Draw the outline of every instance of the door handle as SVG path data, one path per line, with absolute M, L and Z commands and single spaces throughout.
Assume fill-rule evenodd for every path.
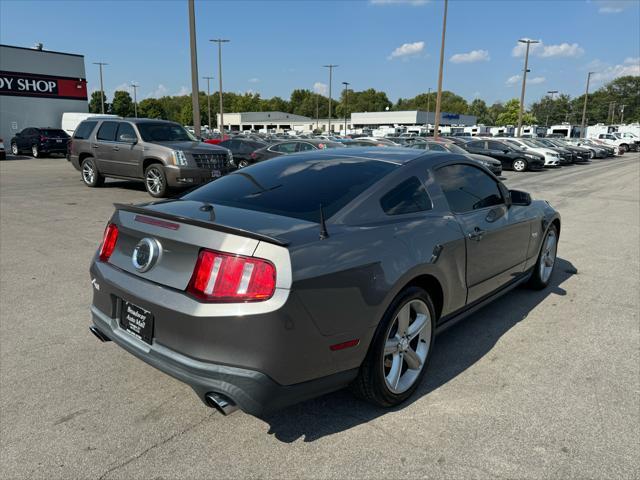
M 480 241 L 486 232 L 478 227 L 475 227 L 474 230 L 467 235 L 470 240 L 479 241 Z
M 118 146 L 114 146 L 113 149 L 113 151 L 119 151 L 119 147 Z
M 92 148 L 99 148 L 99 145 L 95 144 L 92 144 Z

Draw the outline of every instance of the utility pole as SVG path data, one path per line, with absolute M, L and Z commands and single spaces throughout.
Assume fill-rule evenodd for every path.
M 448 4 L 448 0 L 444 0 L 444 9 L 442 33 L 439 69 L 438 88 L 436 102 L 436 107 L 434 125 L 434 139 L 438 139 L 438 132 L 440 121 L 441 102 L 442 90 L 444 55 L 445 46 L 446 26 Z
M 431 87 L 428 88 L 427 101 L 427 137 L 428 135 L 428 127 L 429 121 L 430 99 Z
M 547 91 L 547 94 L 549 94 L 552 102 L 554 99 L 553 95 L 558 93 L 558 91 L 557 90 L 553 90 L 551 91 Z M 545 125 L 547 127 L 549 127 L 549 114 L 551 109 L 550 107 L 547 111 L 547 115 Z
M 526 85 L 526 78 L 529 71 L 528 66 L 528 60 L 530 45 L 538 43 L 540 42 L 536 40 L 526 39 L 518 39 L 519 43 L 525 43 L 526 45 L 525 62 L 524 66 L 522 86 L 520 102 L 518 120 L 517 137 L 520 137 L 521 133 L 522 123 L 523 118 L 524 104 Z
M 108 63 L 100 62 L 93 62 L 94 64 L 99 65 L 100 84 L 101 98 L 101 113 L 105 115 L 105 105 L 104 96 L 103 77 L 103 68 L 101 68 L 105 65 L 108 65 Z
M 210 131 L 212 127 L 211 117 L 210 90 L 210 81 L 215 77 L 209 76 L 205 76 L 202 78 L 207 80 L 207 97 L 208 119 L 208 125 Z
M 608 113 L 607 118 L 607 122 L 611 124 L 612 122 L 613 124 L 613 111 L 615 107 L 616 102 L 609 102 Z
M 133 87 L 134 97 L 134 113 L 136 119 L 138 117 L 137 108 L 137 89 L 140 85 L 132 81 L 131 84 L 132 89 Z
M 331 134 L 331 118 L 332 88 L 332 72 L 333 68 L 338 67 L 338 65 L 331 64 L 322 66 L 329 69 L 329 99 L 328 122 L 328 134 Z
M 347 111 L 348 101 L 347 103 L 348 95 L 348 86 L 351 84 L 348 82 L 341 82 L 344 86 L 345 103 L 344 118 L 344 135 L 347 136 Z
M 587 105 L 589 87 L 590 79 L 591 75 L 595 73 L 596 72 L 588 72 L 584 101 L 583 108 L 580 134 L 581 138 L 585 138 L 585 125 Z
M 320 94 L 316 93 L 316 130 L 320 129 L 319 128 L 319 95 Z
M 193 126 L 196 137 L 201 137 L 201 123 L 199 101 L 198 70 L 197 63 L 196 34 L 194 0 L 188 0 L 189 16 L 190 49 L 191 64 L 192 96 Z
M 210 41 L 218 44 L 218 57 L 219 79 L 219 96 L 220 118 L 220 123 L 218 126 L 221 136 L 222 140 L 224 140 L 224 117 L 223 94 L 222 71 L 222 52 L 221 48 L 223 43 L 227 43 L 231 40 L 225 39 L 211 39 Z
M 620 124 L 623 124 L 624 114 L 624 107 L 627 105 L 623 104 L 621 105 L 620 106 Z

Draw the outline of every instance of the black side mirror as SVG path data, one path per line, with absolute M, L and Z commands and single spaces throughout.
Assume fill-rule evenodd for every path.
M 508 207 L 506 208 L 510 208 L 512 204 L 511 196 L 509 191 L 505 185 L 499 182 L 498 187 L 503 198 L 506 206 Z
M 503 150 L 503 153 L 508 154 L 510 151 L 507 149 Z
M 526 192 L 517 190 L 510 190 L 509 192 L 512 204 L 515 205 L 529 206 L 533 202 L 530 194 Z

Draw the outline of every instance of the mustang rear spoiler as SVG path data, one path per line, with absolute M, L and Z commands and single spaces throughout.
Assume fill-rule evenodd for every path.
M 114 203 L 114 207 L 118 210 L 130 212 L 166 220 L 170 220 L 207 229 L 237 235 L 242 236 L 262 241 L 280 246 L 287 246 L 289 243 L 278 238 L 224 225 L 220 225 L 215 223 L 167 213 L 154 210 L 139 206 L 128 204 Z

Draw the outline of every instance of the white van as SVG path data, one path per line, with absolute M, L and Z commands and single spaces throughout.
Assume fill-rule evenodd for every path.
M 110 114 L 95 114 L 84 112 L 65 112 L 62 116 L 61 128 L 72 137 L 76 128 L 80 123 L 88 118 L 93 117 L 98 118 L 113 117 L 117 118 L 119 116 Z

